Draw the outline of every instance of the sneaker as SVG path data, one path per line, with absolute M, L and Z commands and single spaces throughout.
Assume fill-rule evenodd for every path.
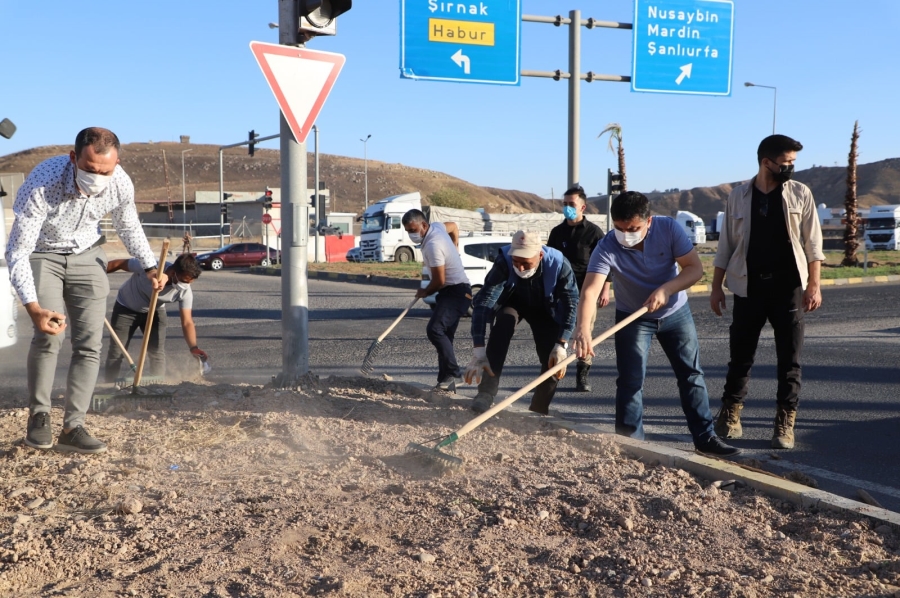
M 470 408 L 475 412 L 480 414 L 489 410 L 492 406 L 495 398 L 486 392 L 479 392 L 474 399 Z
M 743 407 L 743 403 L 723 403 L 718 415 L 714 428 L 715 432 L 720 438 L 733 439 L 741 438 L 742 434 L 742 427 L 740 418 Z
M 728 445 L 718 436 L 712 435 L 707 440 L 695 445 L 696 450 L 705 454 L 723 457 L 728 457 L 735 456 L 741 453 L 740 449 Z
M 45 450 L 52 448 L 52 432 L 50 418 L 50 414 L 45 412 L 40 412 L 33 415 L 28 421 L 27 432 L 24 442 L 27 446 L 37 449 Z
M 105 452 L 108 449 L 106 444 L 92 437 L 83 426 L 78 426 L 69 432 L 61 432 L 54 448 L 58 451 L 65 452 L 74 452 L 86 454 L 92 454 Z
M 454 393 L 456 392 L 456 379 L 453 377 L 449 377 L 442 381 L 439 381 L 438 383 L 434 388 L 435 391 L 440 391 Z

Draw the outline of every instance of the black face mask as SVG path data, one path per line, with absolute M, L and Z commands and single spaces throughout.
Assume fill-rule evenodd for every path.
M 772 174 L 774 180 L 778 183 L 782 184 L 792 179 L 794 171 L 794 164 L 783 164 L 779 166 L 779 171 L 775 172 L 770 171 Z

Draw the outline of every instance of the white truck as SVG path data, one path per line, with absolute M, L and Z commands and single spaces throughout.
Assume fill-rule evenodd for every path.
M 15 292 L 10 282 L 8 267 L 5 257 L 5 251 L 7 243 L 6 229 L 7 219 L 7 211 L 6 204 L 8 198 L 11 207 L 11 198 L 0 195 L 0 348 L 12 346 L 17 342 L 17 304 Z
M 402 216 L 410 209 L 421 209 L 430 223 L 434 221 L 456 223 L 462 235 L 511 237 L 517 230 L 528 230 L 538 232 L 544 241 L 548 238 L 550 230 L 564 220 L 562 214 L 549 212 L 541 213 L 490 214 L 480 210 L 466 210 L 429 206 L 423 208 L 420 192 L 413 192 L 385 198 L 370 206 L 360 219 L 362 223 L 359 245 L 359 261 L 396 262 L 422 261 L 420 249 L 409 238 L 402 225 Z M 590 220 L 604 228 L 605 215 L 589 215 Z
M 699 216 L 687 211 L 677 211 L 675 219 L 678 224 L 682 227 L 693 245 L 698 245 L 706 242 L 706 229 L 702 220 Z
M 389 261 L 406 262 L 417 260 L 416 244 L 411 241 L 401 222 L 402 216 L 410 209 L 422 209 L 420 192 L 413 192 L 387 197 L 368 207 L 361 218 L 362 224 L 359 244 L 361 261 L 385 262 Z
M 879 205 L 869 207 L 868 221 L 865 228 L 865 242 L 867 250 L 900 250 L 900 205 Z

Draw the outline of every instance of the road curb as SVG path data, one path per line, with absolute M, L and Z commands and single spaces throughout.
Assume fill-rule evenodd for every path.
M 308 279 L 325 280 L 363 284 L 369 284 L 399 288 L 418 289 L 420 285 L 420 279 L 404 279 L 392 277 L 361 274 L 352 274 L 322 271 L 308 271 L 307 275 Z M 258 266 L 252 266 L 250 269 L 251 274 L 277 276 L 281 277 L 281 268 L 277 268 Z
M 313 279 L 366 284 L 371 284 L 401 288 L 417 289 L 420 285 L 420 279 L 404 279 L 392 277 L 360 274 L 350 274 L 322 271 L 308 271 L 308 278 Z M 879 276 L 845 278 L 837 279 L 823 279 L 819 282 L 821 286 L 838 286 L 900 282 L 900 275 L 877 275 Z M 253 266 L 249 268 L 252 274 L 281 276 L 281 269 L 277 268 L 258 266 Z M 711 285 L 705 284 L 697 284 L 685 290 L 690 295 L 702 295 L 711 293 Z M 610 291 L 610 297 L 614 299 L 614 291 Z
M 867 517 L 880 523 L 889 525 L 900 531 L 900 514 L 790 481 L 773 474 L 751 471 L 735 463 L 645 441 L 633 439 L 604 431 L 592 424 L 575 422 L 551 415 L 545 418 L 547 422 L 559 428 L 583 434 L 595 434 L 616 443 L 623 452 L 637 459 L 650 463 L 655 462 L 671 468 L 678 468 L 712 481 L 738 480 L 766 495 L 792 503 L 804 509 L 818 509 Z M 412 390 L 416 396 L 426 397 L 433 391 L 426 385 L 414 382 L 398 383 Z M 514 404 L 504 412 L 520 417 L 532 413 Z M 462 401 L 472 401 L 470 397 L 453 393 L 442 393 Z

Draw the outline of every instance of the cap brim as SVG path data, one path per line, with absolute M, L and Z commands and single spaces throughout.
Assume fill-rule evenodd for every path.
M 534 257 L 540 253 L 540 248 L 533 250 L 528 249 L 524 248 L 518 248 L 516 249 L 510 249 L 509 255 L 513 257 L 530 258 Z

